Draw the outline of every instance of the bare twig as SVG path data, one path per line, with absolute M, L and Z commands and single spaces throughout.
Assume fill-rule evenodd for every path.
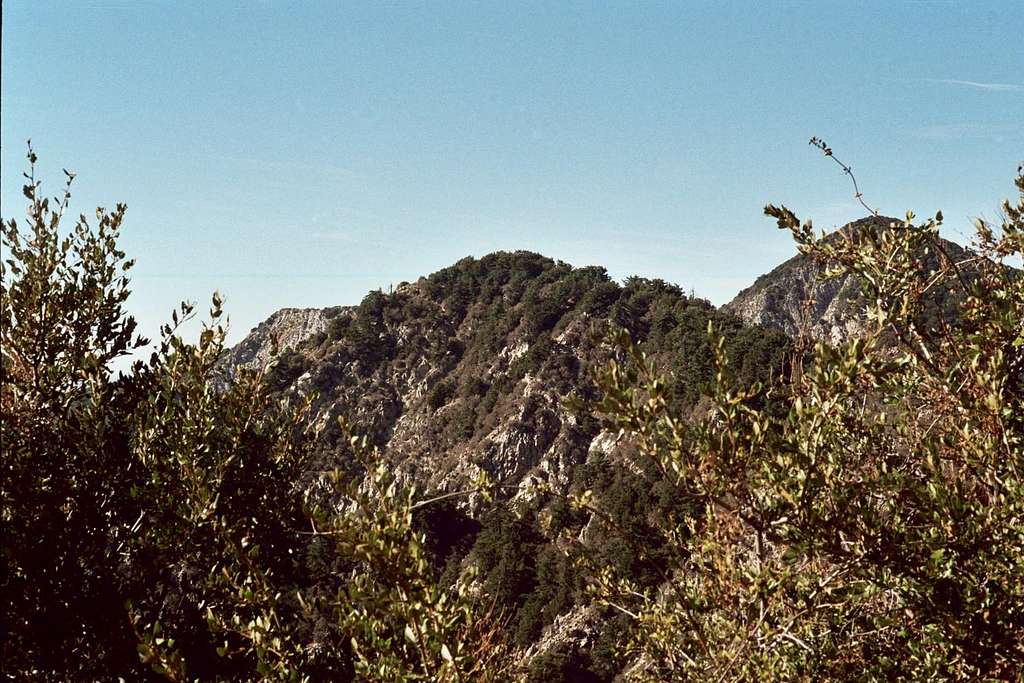
M 852 168 L 837 158 L 834 154 L 832 149 L 821 139 L 813 136 L 808 143 L 814 146 L 821 150 L 825 156 L 830 158 L 842 168 L 844 173 L 849 176 L 853 185 L 855 192 L 855 197 L 862 206 L 871 214 L 876 217 L 882 217 L 878 210 L 871 207 L 864 201 L 862 192 L 860 191 L 857 180 L 852 171 Z

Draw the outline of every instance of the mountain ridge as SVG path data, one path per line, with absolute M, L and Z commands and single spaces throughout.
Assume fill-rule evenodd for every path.
M 781 331 L 793 338 L 803 334 L 815 340 L 838 343 L 863 331 L 864 318 L 859 311 L 859 290 L 854 275 L 824 279 L 825 267 L 806 254 L 798 253 L 761 275 L 718 309 L 732 314 L 750 325 L 759 325 Z M 247 336 L 230 350 L 230 364 L 256 366 L 271 362 L 271 337 L 276 335 L 279 350 L 292 349 L 309 337 L 323 331 L 329 319 L 341 313 L 353 314 L 359 306 L 350 305 L 321 308 L 284 308 L 277 310 L 251 330 Z M 880 228 L 901 221 L 892 217 L 870 216 L 848 223 L 826 235 L 824 239 L 837 239 L 843 236 L 859 237 L 867 230 Z M 954 260 L 967 259 L 972 252 L 955 242 L 939 237 L 940 244 Z M 424 276 L 416 283 L 404 283 L 397 289 L 409 291 L 433 276 Z M 938 258 L 933 253 L 925 265 L 933 269 L 938 266 Z M 480 258 L 485 259 L 507 253 L 528 254 L 527 252 L 495 252 Z M 576 269 L 594 268 L 603 271 L 598 265 Z M 434 274 L 446 272 L 451 266 Z
M 467 259 L 390 292 L 371 291 L 357 307 L 277 312 L 231 353 L 235 362 L 257 363 L 270 356 L 269 343 L 276 332 L 288 333 L 267 368 L 268 385 L 290 401 L 313 396 L 309 419 L 317 430 L 312 468 L 349 468 L 339 417 L 358 425 L 381 451 L 402 485 L 413 485 L 424 497 L 462 491 L 483 472 L 498 486 L 494 505 L 477 495 L 455 497 L 425 523 L 438 553 L 438 570 L 457 575 L 471 564 L 479 569 L 480 585 L 509 613 L 517 644 L 539 661 L 552 652 L 589 650 L 603 632 L 591 623 L 597 616 L 585 601 L 558 546 L 562 527 L 585 537 L 621 562 L 639 562 L 631 550 L 608 540 L 597 522 L 576 519 L 564 505 L 565 496 L 590 488 L 621 506 L 621 514 L 643 534 L 641 510 L 662 506 L 650 488 L 611 467 L 621 445 L 614 435 L 603 434 L 594 416 L 565 402 L 571 394 L 586 402 L 597 397 L 592 371 L 617 353 L 606 333 L 617 326 L 632 330 L 635 343 L 669 373 L 670 396 L 680 411 L 700 411 L 701 389 L 713 379 L 714 361 L 706 330 L 710 321 L 725 335 L 738 379 L 747 384 L 782 374 L 789 340 L 780 332 L 753 327 L 664 281 L 634 278 L 616 284 L 602 267 L 576 267 L 530 252 L 501 252 Z
M 315 468 L 349 467 L 337 418 L 345 417 L 362 428 L 397 474 L 398 481 L 429 496 L 465 490 L 482 471 L 499 487 L 493 505 L 478 495 L 456 496 L 423 520 L 442 578 L 457 576 L 473 565 L 479 572 L 479 586 L 509 614 L 509 626 L 537 680 L 611 680 L 628 665 L 605 652 L 614 631 L 614 615 L 603 613 L 588 602 L 560 548 L 560 532 L 583 539 L 607 561 L 635 567 L 641 580 L 658 581 L 644 561 L 593 518 L 579 519 L 564 504 L 565 496 L 590 489 L 637 538 L 644 538 L 646 516 L 674 504 L 639 477 L 614 467 L 627 445 L 601 430 L 591 414 L 573 409 L 564 399 L 572 394 L 584 401 L 597 397 L 592 371 L 617 353 L 606 333 L 615 328 L 630 329 L 634 342 L 668 375 L 669 394 L 678 413 L 696 415 L 707 409 L 700 396 L 715 372 L 707 331 L 709 322 L 724 336 L 736 379 L 742 385 L 784 377 L 806 298 L 812 297 L 811 336 L 837 342 L 861 331 L 862 319 L 856 313 L 857 288 L 850 278 L 821 282 L 823 266 L 802 253 L 782 263 L 719 309 L 667 282 L 634 277 L 617 284 L 602 267 L 575 267 L 534 253 L 518 251 L 468 258 L 389 293 L 371 291 L 358 306 L 278 310 L 229 353 L 231 365 L 267 366 L 268 385 L 290 400 L 313 396 L 310 417 L 318 432 Z M 853 233 L 878 222 L 853 223 Z

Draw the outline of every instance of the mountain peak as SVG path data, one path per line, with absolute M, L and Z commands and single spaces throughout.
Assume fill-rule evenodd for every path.
M 851 274 L 825 279 L 826 264 L 808 254 L 797 254 L 758 279 L 722 308 L 749 324 L 765 326 L 780 330 L 794 338 L 803 335 L 811 339 L 835 344 L 863 333 L 867 324 L 858 279 Z M 825 236 L 826 241 L 850 238 L 857 240 L 867 233 L 903 223 L 900 219 L 882 216 L 869 216 L 849 223 Z M 957 262 L 969 254 L 958 244 L 939 238 L 946 253 Z M 922 254 L 922 266 L 935 272 L 939 266 L 938 254 Z M 944 308 L 948 291 L 935 289 L 933 305 Z

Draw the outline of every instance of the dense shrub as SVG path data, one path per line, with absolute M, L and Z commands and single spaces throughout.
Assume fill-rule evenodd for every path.
M 467 576 L 440 587 L 430 561 L 464 541 L 438 536 L 430 543 L 414 526 L 413 512 L 423 508 L 361 439 L 344 443 L 363 476 L 307 470 L 309 435 L 303 403 L 281 402 L 275 392 L 305 367 L 306 357 L 296 352 L 283 354 L 269 377 L 243 369 L 228 374 L 223 364 L 225 332 L 218 295 L 194 345 L 183 340 L 177 327 L 194 316 L 189 303 L 174 312 L 149 360 L 136 362 L 128 373 L 115 378 L 109 364 L 148 342 L 134 337 L 135 321 L 125 313 L 130 263 L 116 245 L 126 208 L 98 212 L 95 228 L 82 217 L 68 235 L 61 227 L 71 184 L 52 207 L 31 172 L 24 192 L 29 202 L 28 229 L 4 220 L 0 297 L 0 441 L 2 448 L 0 503 L 5 532 L 2 560 L 2 674 L 16 680 L 352 680 L 503 680 L 511 663 L 488 606 L 467 592 Z M 388 354 L 382 297 L 370 295 L 345 333 L 365 361 Z
M 965 263 L 942 257 L 938 274 L 918 269 L 918 254 L 942 248 L 937 236 L 942 214 L 917 226 L 908 220 L 833 239 L 822 239 L 784 207 L 765 210 L 795 237 L 801 250 L 829 264 L 833 272 L 860 276 L 871 327 L 865 335 L 834 348 L 819 344 L 792 381 L 745 387 L 737 382 L 726 341 L 712 325 L 707 340 L 715 353 L 714 380 L 708 389 L 710 414 L 694 425 L 672 409 L 668 385 L 642 350 L 623 339 L 625 362 L 610 364 L 599 381 L 607 427 L 625 434 L 635 447 L 631 468 L 660 472 L 677 498 L 692 501 L 699 515 L 654 520 L 666 554 L 666 580 L 647 587 L 621 565 L 592 574 L 592 587 L 606 605 L 629 617 L 634 630 L 626 648 L 638 680 L 819 680 L 1014 680 L 1024 667 L 1024 423 L 1024 279 L 1004 263 L 1024 252 L 1024 173 L 1016 179 L 1021 201 L 1005 205 L 1001 229 L 979 221 L 972 275 L 964 275 Z M 958 325 L 927 328 L 916 324 L 933 286 L 963 288 Z M 589 496 L 581 495 L 577 505 L 587 510 Z

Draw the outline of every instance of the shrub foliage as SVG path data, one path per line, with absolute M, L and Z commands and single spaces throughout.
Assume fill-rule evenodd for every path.
M 658 520 L 658 530 L 670 552 L 665 580 L 647 588 L 611 565 L 593 568 L 592 590 L 601 601 L 632 618 L 633 634 L 626 648 L 637 680 L 941 680 L 1016 679 L 1024 669 L 1024 280 L 1005 264 L 1024 250 L 1024 175 L 1018 176 L 1021 202 L 1004 204 L 1005 221 L 997 228 L 979 220 L 971 278 L 963 276 L 966 263 L 944 259 L 937 275 L 918 267 L 920 255 L 937 249 L 941 215 L 915 226 L 913 216 L 878 230 L 824 240 L 786 208 L 766 207 L 781 228 L 790 230 L 801 250 L 830 264 L 833 272 L 858 274 L 872 325 L 865 335 L 834 348 L 820 344 L 786 381 L 747 388 L 737 386 L 721 335 L 709 326 L 708 334 L 717 354 L 709 413 L 694 425 L 670 410 L 665 381 L 646 356 L 625 342 L 629 359 L 606 366 L 599 381 L 605 424 L 635 442 L 635 468 L 654 467 L 695 513 L 685 518 Z M 930 289 L 954 285 L 964 289 L 959 325 L 927 330 L 914 325 Z M 770 398 L 775 410 L 759 408 Z
M 312 437 L 300 406 L 282 400 L 273 392 L 276 372 L 227 371 L 223 364 L 225 330 L 217 294 L 196 343 L 186 342 L 178 330 L 195 315 L 189 303 L 174 312 L 150 358 L 115 377 L 109 363 L 148 343 L 133 336 L 135 321 L 124 311 L 131 263 L 115 245 L 126 208 L 98 209 L 96 228 L 81 217 L 68 235 L 62 228 L 72 177 L 54 205 L 45 197 L 31 172 L 24 191 L 29 203 L 27 229 L 4 220 L 0 305 L 2 328 L 2 474 L 0 501 L 3 524 L 3 674 L 14 679 L 73 680 L 143 679 L 200 680 L 486 680 L 501 677 L 503 646 L 487 603 L 467 593 L 465 581 L 442 587 L 425 551 L 425 536 L 413 527 L 414 490 L 397 482 L 358 437 L 347 445 L 367 476 L 355 481 L 331 470 L 308 477 L 306 444 Z

